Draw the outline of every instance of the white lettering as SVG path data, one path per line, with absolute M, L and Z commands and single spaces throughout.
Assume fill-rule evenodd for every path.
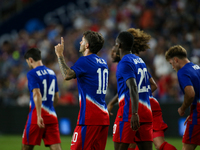
M 42 74 L 45 75 L 47 74 L 46 70 L 41 70 Z
M 136 58 L 138 59 L 133 59 L 134 63 L 136 64 L 140 63 L 144 63 L 144 61 L 140 58 Z
M 200 69 L 200 67 L 197 65 L 193 65 L 195 66 L 191 66 L 196 70 Z
M 105 60 L 98 58 L 100 59 L 96 58 L 95 58 L 97 62 L 98 63 L 102 64 L 106 64 Z
M 38 71 L 36 72 L 38 76 L 41 76 L 42 74 L 41 75 L 40 71 Z

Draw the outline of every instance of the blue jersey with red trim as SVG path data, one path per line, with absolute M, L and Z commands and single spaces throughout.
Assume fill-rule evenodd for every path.
M 119 99 L 118 100 L 119 104 L 119 108 L 117 116 L 117 120 L 122 121 L 130 121 L 131 117 L 132 108 L 131 107 L 131 102 L 129 93 L 129 89 L 126 84 L 126 81 L 130 78 L 135 78 L 137 83 L 138 90 L 139 96 L 139 101 L 138 112 L 140 120 L 140 122 L 152 122 L 152 114 L 151 107 L 149 99 L 149 90 L 150 86 L 149 79 L 148 77 L 146 64 L 144 62 L 141 58 L 133 54 L 126 54 L 119 63 L 117 67 L 116 78 L 117 76 L 118 95 Z
M 57 91 L 58 93 L 57 79 L 55 74 L 54 71 L 44 66 L 39 66 L 31 70 L 27 73 L 28 85 L 28 86 L 30 93 L 30 108 L 28 118 L 28 123 L 31 124 L 37 124 L 37 114 L 35 105 L 33 97 L 33 89 L 38 88 L 39 88 L 42 96 L 42 104 L 41 113 L 43 120 L 45 124 L 58 123 L 57 118 L 57 116 L 55 110 L 53 106 L 54 96 Z
M 82 125 L 109 125 L 109 115 L 107 110 L 107 106 L 105 101 L 105 97 L 107 89 L 108 81 L 108 69 L 107 62 L 103 59 L 99 57 L 95 54 L 90 54 L 92 55 L 84 56 L 80 57 L 71 69 L 73 69 L 76 74 L 77 81 L 78 85 L 79 97 L 80 109 L 78 117 L 78 121 L 77 124 Z
M 195 93 L 195 97 L 190 107 L 190 117 L 188 121 L 188 123 L 193 124 L 200 124 L 200 67 L 197 65 L 190 62 L 191 63 L 188 63 L 179 70 L 177 74 L 180 87 L 183 93 L 186 86 L 193 86 Z

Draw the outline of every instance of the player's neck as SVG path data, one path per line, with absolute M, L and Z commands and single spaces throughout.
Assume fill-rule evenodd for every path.
M 83 56 L 87 56 L 91 54 L 92 54 L 89 49 L 87 49 L 83 52 Z
M 182 60 L 181 61 L 180 66 L 181 68 L 185 66 L 186 64 L 190 62 L 187 58 Z
M 33 68 L 35 68 L 39 66 L 43 66 L 43 64 L 41 60 L 40 60 L 38 61 L 37 61 L 32 64 Z
M 121 59 L 126 55 L 128 54 L 132 54 L 132 52 L 130 51 L 123 51 L 120 55 Z

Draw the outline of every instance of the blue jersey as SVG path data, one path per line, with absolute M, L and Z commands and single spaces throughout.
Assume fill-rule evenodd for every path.
M 119 104 L 119 108 L 117 117 L 119 121 L 130 121 L 132 112 L 131 103 L 129 92 L 129 88 L 127 87 L 126 82 L 129 78 L 134 78 L 136 79 L 139 96 L 139 101 L 138 112 L 140 120 L 140 122 L 152 122 L 152 113 L 149 98 L 149 91 L 150 85 L 148 76 L 147 72 L 147 68 L 143 60 L 139 57 L 133 54 L 126 54 L 119 63 L 117 67 L 117 71 L 116 73 L 118 90 Z
M 35 104 L 33 98 L 33 89 L 38 88 L 39 88 L 42 96 L 42 107 L 41 114 L 45 124 L 56 123 L 57 123 L 57 118 L 56 113 L 53 106 L 54 96 L 57 91 L 58 93 L 57 79 L 55 74 L 54 71 L 44 66 L 39 66 L 31 70 L 27 73 L 28 82 L 28 86 L 30 93 L 30 109 L 28 118 L 28 122 L 31 124 L 37 124 L 37 114 Z
M 193 86 L 195 92 L 195 96 L 194 100 L 191 105 L 190 110 L 190 117 L 188 123 L 195 124 L 200 124 L 200 67 L 197 65 L 190 62 L 191 63 L 188 63 L 183 67 L 179 70 L 177 74 L 180 87 L 183 93 L 186 86 Z
M 108 78 L 108 67 L 106 61 L 95 54 L 90 54 L 92 55 L 84 56 L 80 57 L 71 69 L 73 69 L 76 74 L 76 76 L 78 84 L 79 98 L 80 108 L 77 125 L 78 124 L 83 125 L 109 125 L 109 117 L 105 100 L 106 90 L 107 92 Z

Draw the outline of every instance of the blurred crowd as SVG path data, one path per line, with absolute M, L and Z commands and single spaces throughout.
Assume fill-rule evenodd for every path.
M 30 31 L 26 28 L 19 31 L 17 36 L 11 41 L 4 41 L 0 46 L 0 105 L 8 106 L 9 105 L 18 105 L 23 106 L 29 104 L 29 94 L 26 75 L 29 70 L 28 66 L 23 58 L 25 51 L 31 47 L 38 47 L 42 52 L 42 58 L 44 65 L 54 70 L 57 76 L 60 95 L 59 105 L 78 105 L 78 92 L 76 79 L 69 81 L 64 81 L 60 71 L 57 59 L 54 50 L 54 46 L 60 42 L 60 36 L 64 37 L 65 43 L 65 49 L 64 53 L 66 62 L 69 66 L 73 65 L 81 55 L 79 51 L 80 42 L 82 37 L 82 33 L 87 30 L 91 30 L 99 32 L 103 35 L 105 42 L 103 48 L 98 54 L 106 60 L 110 69 L 109 82 L 106 98 L 107 104 L 117 92 L 117 87 L 115 74 L 117 65 L 112 62 L 110 54 L 112 47 L 115 43 L 115 39 L 120 31 L 126 30 L 129 28 L 139 28 L 150 34 L 152 38 L 149 43 L 151 48 L 140 55 L 146 63 L 149 71 L 155 80 L 158 86 L 158 88 L 154 94 L 160 103 L 177 103 L 183 101 L 183 95 L 180 90 L 176 73 L 165 59 L 165 51 L 171 46 L 178 44 L 182 45 L 187 50 L 189 59 L 194 63 L 199 64 L 200 52 L 200 0 L 195 0 L 191 1 L 187 0 L 131 0 L 127 1 L 121 0 L 111 0 L 108 2 L 104 0 L 99 1 L 95 0 L 90 1 L 91 7 L 89 12 L 84 14 L 79 13 L 75 15 L 70 27 L 65 28 L 62 24 L 54 23 L 47 26 L 41 26 Z

